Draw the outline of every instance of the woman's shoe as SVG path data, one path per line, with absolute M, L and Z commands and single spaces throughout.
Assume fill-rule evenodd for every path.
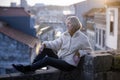
M 24 73 L 32 73 L 36 71 L 34 70 L 32 70 L 30 66 L 31 65 L 26 66 L 19 64 L 18 65 L 12 64 L 13 67 L 18 71 Z

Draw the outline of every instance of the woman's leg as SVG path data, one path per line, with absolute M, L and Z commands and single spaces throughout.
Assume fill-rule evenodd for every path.
M 63 71 L 70 71 L 76 68 L 76 67 L 73 66 L 69 64 L 63 60 L 58 59 L 51 57 L 44 57 L 43 59 L 36 62 L 30 65 L 25 66 L 21 65 L 14 65 L 13 63 L 13 67 L 17 70 L 23 73 L 27 73 L 32 71 L 32 72 L 40 68 L 44 67 L 48 65 L 59 69 Z
M 58 58 L 58 56 L 54 53 L 52 49 L 46 48 L 44 48 L 43 51 L 38 54 L 33 61 L 33 63 L 32 64 L 38 61 L 43 59 L 46 55 L 50 57 Z
M 43 61 L 43 57 L 44 59 L 46 55 L 51 57 L 58 58 L 58 56 L 51 50 L 53 49 L 45 48 L 44 48 L 42 52 L 37 55 L 35 59 L 34 59 L 32 64 L 31 65 L 27 65 L 17 64 L 19 65 L 12 64 L 13 67 L 17 70 L 24 73 L 27 72 L 34 71 L 33 69 L 32 71 L 30 66 L 35 63 L 39 61 Z
M 75 68 L 77 68 L 69 64 L 63 60 L 58 59 L 50 57 L 44 57 L 43 59 L 36 62 L 31 65 L 31 69 L 34 70 L 36 70 L 40 68 L 44 67 L 48 65 L 59 69 L 63 71 L 70 71 L 74 69 Z

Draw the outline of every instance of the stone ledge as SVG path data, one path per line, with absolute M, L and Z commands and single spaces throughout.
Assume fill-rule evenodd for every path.
M 52 69 L 44 70 L 38 70 L 34 73 L 22 74 L 24 73 L 14 73 L 10 74 L 0 75 L 0 80 L 49 80 L 47 79 L 52 80 L 58 80 L 60 72 L 60 71 L 54 68 L 50 68 Z
M 107 80 L 120 80 L 120 72 L 109 71 L 108 73 L 107 71 Z
M 15 73 L 3 75 L 0 75 L 0 80 L 120 80 L 120 76 L 119 78 L 120 72 L 115 72 L 111 70 L 112 65 L 113 61 L 113 55 L 109 54 L 106 52 L 104 53 L 100 53 L 94 54 L 92 53 L 81 58 L 81 59 L 78 66 L 75 70 L 67 72 L 61 71 L 54 68 L 51 68 L 47 70 L 37 70 L 33 75 L 32 73 L 28 74 Z
M 110 70 L 112 66 L 113 56 L 110 54 L 106 53 L 102 54 L 98 53 L 99 54 L 95 54 L 91 53 L 93 54 L 87 55 L 85 57 L 83 68 L 85 72 L 98 72 L 109 71 Z
M 61 71 L 55 68 L 51 67 L 47 70 L 38 70 L 34 73 L 25 74 L 21 73 L 13 73 L 4 75 L 0 75 L 0 80 L 81 80 L 81 72 L 83 68 L 83 66 L 82 66 L 84 62 L 84 57 L 82 57 L 77 68 L 75 70 L 67 72 Z

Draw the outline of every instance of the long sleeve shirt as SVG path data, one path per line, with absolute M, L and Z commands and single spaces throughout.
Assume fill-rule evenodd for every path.
M 47 41 L 43 42 L 46 46 L 47 48 L 51 48 L 51 49 L 56 51 L 58 52 L 57 54 L 59 58 L 74 66 L 76 66 L 79 64 L 75 62 L 74 58 L 73 58 L 76 52 L 78 51 L 80 56 L 81 57 L 86 54 L 89 50 L 92 50 L 88 37 L 79 30 L 75 32 L 71 38 L 71 36 L 68 31 L 64 32 L 61 36 L 62 37 L 58 37 L 60 38 L 53 40 L 55 41 Z

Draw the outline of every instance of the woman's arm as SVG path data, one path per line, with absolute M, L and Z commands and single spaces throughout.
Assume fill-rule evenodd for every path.
M 48 48 L 52 48 L 50 49 L 57 51 L 61 48 L 62 42 L 62 37 L 58 37 L 60 38 L 53 40 L 55 41 L 45 41 L 43 42 L 44 46 L 44 47 Z
M 83 44 L 82 43 L 80 50 L 79 48 L 80 57 L 81 57 L 92 51 L 93 51 L 93 50 L 89 41 L 88 37 L 84 37 L 87 38 L 82 42 Z

